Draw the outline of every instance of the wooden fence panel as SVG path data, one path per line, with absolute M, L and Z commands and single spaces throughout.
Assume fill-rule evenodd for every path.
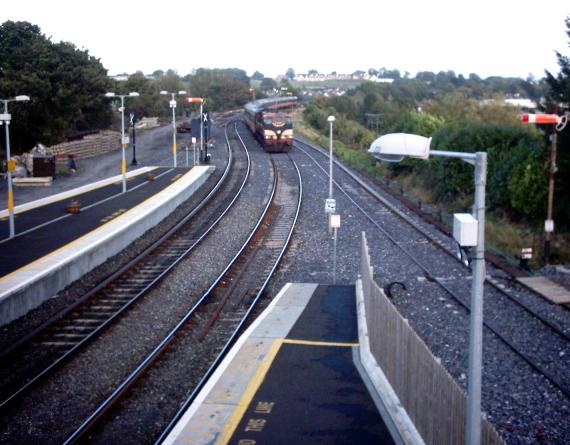
M 453 445 L 465 443 L 466 429 L 466 394 L 408 323 L 399 313 L 396 308 L 384 294 L 382 289 L 374 282 L 366 238 L 364 232 L 362 236 L 360 269 L 371 352 L 390 383 L 426 444 L 442 445 L 446 444 Z M 493 426 L 486 419 L 482 419 L 482 445 L 504 445 L 504 442 Z

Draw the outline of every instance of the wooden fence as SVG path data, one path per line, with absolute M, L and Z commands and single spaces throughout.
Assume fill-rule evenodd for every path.
M 360 271 L 371 352 L 397 395 L 402 405 L 426 444 L 442 445 L 446 444 L 455 445 L 465 443 L 466 427 L 466 394 L 444 367 L 409 325 L 386 296 L 381 288 L 374 282 L 366 238 L 363 232 L 362 237 Z M 482 418 L 481 443 L 485 445 L 505 445 L 503 441 L 490 422 Z

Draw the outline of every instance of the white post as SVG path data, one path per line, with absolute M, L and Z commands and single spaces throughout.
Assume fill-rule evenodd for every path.
M 125 140 L 125 126 L 124 113 L 125 109 L 124 104 L 124 96 L 120 96 L 121 100 L 121 136 L 122 158 L 121 168 L 122 176 L 122 192 L 125 193 L 127 189 L 126 184 L 126 164 L 125 151 L 126 147 Z
M 335 120 L 335 116 L 329 116 L 327 119 L 330 125 L 329 140 L 329 199 L 333 199 L 333 124 Z
M 333 237 L 333 246 L 334 244 L 333 251 L 333 284 L 336 284 L 336 279 L 337 259 L 337 230 L 338 229 L 334 228 Z
M 15 235 L 14 208 L 13 190 L 12 179 L 12 173 L 10 168 L 8 168 L 7 176 L 8 182 L 8 201 L 9 223 L 9 238 L 13 238 Z M 10 148 L 9 129 L 10 120 L 6 119 L 4 122 L 5 126 L 6 150 L 6 157 L 7 165 L 10 160 L 11 156 L 10 152 Z M 8 100 L 3 100 L 4 104 L 4 113 L 8 118 Z
M 175 93 L 171 93 L 172 97 L 171 105 L 172 111 L 172 118 L 173 140 L 172 144 L 173 156 L 173 167 L 176 168 L 177 166 L 177 158 L 176 135 L 175 114 L 176 105 L 175 98 Z
M 478 222 L 478 231 L 477 244 L 474 249 L 471 301 L 469 353 L 468 382 L 467 431 L 467 445 L 479 445 L 481 441 L 481 396 L 482 374 L 482 354 L 483 334 L 482 330 L 483 320 L 483 287 L 485 276 L 485 202 L 487 167 L 487 152 L 477 152 L 475 164 L 475 215 Z

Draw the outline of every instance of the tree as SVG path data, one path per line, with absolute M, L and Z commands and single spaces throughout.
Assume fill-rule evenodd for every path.
M 165 103 L 164 98 L 161 102 L 161 98 L 157 84 L 153 81 L 148 79 L 142 73 L 138 72 L 128 77 L 127 82 L 117 82 L 114 91 L 119 91 L 123 94 L 127 94 L 132 91 L 138 92 L 141 96 L 129 99 L 126 104 L 127 111 L 135 113 L 137 120 L 147 116 L 168 116 L 170 112 Z
M 242 107 L 250 99 L 249 86 L 249 80 L 246 75 L 247 83 L 244 83 L 241 79 L 241 73 L 246 71 L 234 69 L 227 70 L 213 69 L 213 70 L 201 68 L 191 77 L 190 90 L 193 96 L 206 98 L 209 109 L 215 111 Z
M 274 79 L 270 78 L 264 78 L 261 83 L 259 87 L 260 90 L 264 91 L 273 90 L 273 89 L 278 87 L 277 83 Z
M 28 22 L 16 22 L 8 21 L 0 25 L 0 97 L 7 98 L 19 94 L 25 94 L 31 97 L 31 102 L 17 107 L 18 118 L 12 121 L 10 135 L 15 154 L 28 149 L 40 142 L 48 145 L 60 142 L 77 132 L 108 127 L 113 115 L 103 94 L 109 90 L 110 83 L 107 72 L 98 59 L 90 56 L 86 50 L 79 50 L 71 43 L 66 42 L 54 43 L 43 35 L 39 27 Z
M 290 80 L 293 80 L 295 77 L 295 70 L 292 68 L 288 68 L 286 72 L 285 77 Z
M 252 80 L 262 80 L 264 79 L 264 75 L 260 72 L 259 71 L 255 71 L 253 75 L 251 77 Z

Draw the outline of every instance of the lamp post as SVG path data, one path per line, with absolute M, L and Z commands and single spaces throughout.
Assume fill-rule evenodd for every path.
M 330 128 L 329 135 L 329 199 L 333 199 L 333 124 L 335 121 L 335 117 L 331 115 L 327 119 Z
M 163 90 L 159 93 L 162 95 L 166 95 L 170 94 L 171 96 L 170 104 L 170 108 L 172 108 L 172 119 L 173 139 L 172 143 L 173 159 L 173 167 L 177 168 L 177 159 L 176 136 L 176 119 L 175 115 L 176 105 L 175 95 L 184 95 L 188 93 L 183 90 L 178 91 L 178 93 L 175 92 L 168 92 Z
M 457 158 L 475 166 L 474 180 L 475 184 L 475 203 L 473 211 L 476 222 L 475 242 L 463 245 L 473 247 L 473 254 L 472 274 L 469 352 L 467 417 L 466 422 L 467 434 L 466 443 L 470 445 L 479 445 L 481 440 L 481 393 L 482 371 L 482 340 L 483 304 L 483 286 L 485 275 L 484 251 L 485 243 L 484 235 L 485 225 L 485 202 L 487 167 L 487 152 L 468 153 L 430 150 L 431 138 L 408 134 L 399 133 L 385 135 L 375 140 L 371 145 L 369 153 L 380 160 L 392 162 L 399 162 L 406 156 L 423 159 L 428 159 L 430 155 Z M 454 226 L 454 236 L 456 231 Z
M 121 165 L 122 179 L 122 191 L 124 194 L 127 190 L 126 181 L 126 165 L 125 150 L 129 143 L 129 139 L 128 136 L 125 136 L 125 122 L 124 113 L 125 109 L 124 104 L 124 99 L 127 97 L 138 97 L 140 93 L 136 92 L 131 92 L 127 95 L 119 95 L 112 92 L 105 93 L 105 97 L 112 98 L 118 97 L 121 101 L 121 105 L 120 109 L 121 113 L 121 135 L 122 157 Z
M 132 157 L 131 165 L 136 166 L 138 165 L 138 161 L 136 159 L 136 127 L 135 129 L 136 121 L 136 117 L 135 113 L 130 113 L 130 121 L 132 128 L 132 135 L 133 155 L 133 159 Z
M 9 223 L 9 238 L 13 238 L 15 235 L 14 208 L 12 181 L 12 172 L 15 166 L 13 161 L 11 161 L 9 131 L 9 125 L 11 120 L 11 116 L 8 112 L 8 102 L 24 102 L 30 100 L 29 96 L 23 95 L 18 95 L 11 99 L 1 99 L 4 105 L 4 112 L 0 116 L 0 124 L 5 123 L 6 154 L 8 187 L 8 201 Z

